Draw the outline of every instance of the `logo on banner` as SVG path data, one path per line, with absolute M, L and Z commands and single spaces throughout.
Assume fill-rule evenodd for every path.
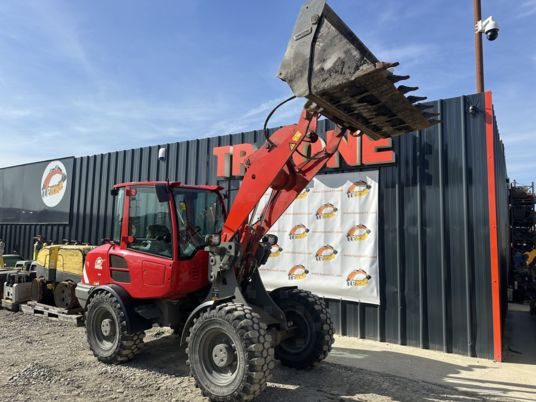
M 338 252 L 335 248 L 330 245 L 326 245 L 321 247 L 316 251 L 315 255 L 315 259 L 318 261 L 330 261 L 336 258 L 336 256 Z
M 318 208 L 315 214 L 316 219 L 326 219 L 333 218 L 336 214 L 338 210 L 332 203 L 325 203 Z
M 53 161 L 48 164 L 43 173 L 41 183 L 41 197 L 44 203 L 48 207 L 56 207 L 61 201 L 65 193 L 67 185 L 67 170 L 61 161 Z
M 289 236 L 290 240 L 301 239 L 306 238 L 310 230 L 304 225 L 302 224 L 298 224 L 292 228 L 289 234 Z
M 282 254 L 280 253 L 284 250 L 277 244 L 275 244 L 271 247 L 271 251 L 269 256 L 270 258 L 277 257 L 278 257 Z
M 371 230 L 366 227 L 366 226 L 362 224 L 358 224 L 349 229 L 347 233 L 347 241 L 359 241 L 364 240 L 368 237 L 371 232 Z
M 348 287 L 358 287 L 367 285 L 372 276 L 368 275 L 366 271 L 362 269 L 358 269 L 349 273 L 348 277 L 347 275 L 346 283 Z
M 296 265 L 291 268 L 288 273 L 288 279 L 291 280 L 302 280 L 306 278 L 309 273 L 309 272 L 304 266 L 300 264 L 301 265 Z
M 311 189 L 309 188 L 307 188 L 303 190 L 302 191 L 296 198 L 297 199 L 303 199 L 307 198 L 308 195 Z
M 366 196 L 371 188 L 371 187 L 366 181 L 362 180 L 354 182 L 349 186 L 349 187 L 346 193 L 348 198 L 361 197 Z

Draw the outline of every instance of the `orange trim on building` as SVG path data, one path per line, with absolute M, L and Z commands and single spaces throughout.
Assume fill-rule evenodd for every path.
M 485 93 L 485 112 L 486 134 L 487 167 L 488 185 L 489 226 L 490 240 L 490 257 L 492 296 L 493 340 L 494 338 L 494 360 L 499 362 L 502 361 L 502 328 L 501 321 L 500 288 L 499 256 L 498 245 L 497 220 L 496 191 L 495 164 L 494 133 L 492 94 L 490 90 Z

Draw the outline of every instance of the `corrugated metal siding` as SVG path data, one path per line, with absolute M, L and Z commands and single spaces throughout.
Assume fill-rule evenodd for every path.
M 434 102 L 434 107 L 440 115 L 440 125 L 393 140 L 397 163 L 380 167 L 380 229 L 379 256 L 381 281 L 380 306 L 329 300 L 329 305 L 339 334 L 489 358 L 493 357 L 489 236 L 485 134 L 484 95 L 473 95 Z M 114 204 L 108 191 L 113 183 L 126 181 L 168 179 L 193 184 L 220 184 L 228 191 L 231 201 L 240 182 L 236 179 L 224 180 L 216 178 L 216 159 L 212 154 L 213 147 L 247 142 L 261 145 L 264 138 L 261 131 L 236 134 L 164 145 L 167 149 L 168 163 L 163 165 L 157 161 L 158 146 L 76 158 L 74 171 L 71 225 L 0 225 L 0 236 L 7 240 L 9 248 L 31 255 L 31 237 L 39 234 L 56 241 L 66 238 L 93 243 L 111 235 Z M 508 221 L 504 151 L 495 125 L 495 135 L 498 221 L 503 295 L 508 257 Z M 318 131 L 321 136 L 332 125 L 322 121 Z M 469 106 L 476 106 L 477 113 L 469 113 Z

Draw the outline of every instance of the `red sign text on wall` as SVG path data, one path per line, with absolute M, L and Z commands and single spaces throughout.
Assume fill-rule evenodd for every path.
M 327 163 L 327 168 L 338 168 L 344 166 L 341 162 L 348 166 L 368 166 L 381 164 L 394 163 L 396 158 L 392 145 L 392 139 L 387 139 L 373 140 L 365 135 L 360 135 L 356 137 L 352 136 L 342 140 L 337 153 L 332 156 Z M 217 159 L 217 177 L 243 176 L 244 172 L 244 161 L 257 149 L 254 145 L 247 143 L 223 146 L 213 148 L 213 154 Z M 315 144 L 303 143 L 300 147 L 300 152 L 305 155 L 313 155 L 322 149 L 325 143 L 321 138 Z M 305 159 L 300 155 L 294 152 L 293 157 L 296 164 L 300 163 Z M 333 130 L 325 132 L 328 140 L 335 135 Z

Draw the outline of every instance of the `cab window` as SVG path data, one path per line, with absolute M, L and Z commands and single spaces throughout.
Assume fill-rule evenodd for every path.
M 128 244 L 127 247 L 134 250 L 171 258 L 172 256 L 172 229 L 168 202 L 159 202 L 154 187 L 147 187 L 141 186 L 135 188 L 135 194 L 130 196 L 129 213 L 129 223 L 128 234 L 133 237 L 134 241 Z
M 114 217 L 113 237 L 113 241 L 117 244 L 119 244 L 121 240 L 121 230 L 123 219 L 124 193 L 124 188 L 119 188 L 116 198 L 116 205 Z
M 205 239 L 206 235 L 220 233 L 222 229 L 224 219 L 223 206 L 218 192 L 197 189 L 179 188 L 173 190 L 177 212 L 177 219 L 179 231 L 179 254 L 180 258 L 190 258 L 198 250 L 203 248 L 206 244 Z

